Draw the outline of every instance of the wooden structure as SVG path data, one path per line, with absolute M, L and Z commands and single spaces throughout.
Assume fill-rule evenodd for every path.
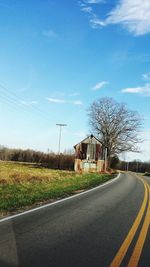
M 98 139 L 92 135 L 89 136 L 76 145 L 74 146 L 75 150 L 75 159 L 74 170 L 78 172 L 100 172 L 104 171 L 104 163 L 103 156 L 102 145 L 99 139 Z

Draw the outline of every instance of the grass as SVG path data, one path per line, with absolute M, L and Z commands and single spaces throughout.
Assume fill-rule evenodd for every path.
M 39 205 L 42 201 L 42 203 L 47 201 L 49 202 L 57 199 L 62 198 L 75 193 L 80 190 L 82 190 L 90 188 L 105 182 L 112 178 L 114 176 L 107 174 L 99 174 L 95 173 L 89 174 L 79 174 L 74 172 L 68 171 L 56 170 L 52 170 L 38 166 L 35 164 L 28 164 L 9 162 L 0 161 L 0 210 L 1 216 L 11 212 L 17 211 L 23 208 L 28 208 L 34 205 Z
M 146 172 L 142 175 L 150 177 L 150 172 Z

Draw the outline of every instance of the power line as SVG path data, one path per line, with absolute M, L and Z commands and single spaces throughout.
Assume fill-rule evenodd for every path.
M 22 103 L 24 102 L 24 100 L 16 95 L 16 94 L 9 91 L 6 87 L 7 86 L 5 86 L 0 83 L 0 87 L 3 91 L 3 95 L 1 97 L 8 103 L 12 105 L 15 105 L 15 109 L 16 107 L 16 103 L 17 105 L 17 106 Z M 43 117 L 49 121 L 49 114 L 42 110 L 34 106 L 30 105 L 30 108 L 35 111 L 36 111 Z M 23 103 L 21 107 L 21 108 L 25 108 L 25 104 L 23 107 Z M 29 112 L 29 110 L 25 109 L 24 110 Z

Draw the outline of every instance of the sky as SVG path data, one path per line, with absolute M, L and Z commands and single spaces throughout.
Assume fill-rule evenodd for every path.
M 46 152 L 51 151 L 58 152 L 59 128 L 56 124 L 61 123 L 68 124 L 62 129 L 61 144 L 61 151 L 72 149 L 74 145 L 87 136 L 90 132 L 88 121 L 87 110 L 92 102 L 102 97 L 111 97 L 120 102 L 126 103 L 129 109 L 138 111 L 144 120 L 140 135 L 144 142 L 140 144 L 141 153 L 129 153 L 122 156 L 127 160 L 137 159 L 146 161 L 150 159 L 150 0 L 37 0 L 0 0 L 0 122 L 0 144 L 12 148 L 33 149 Z

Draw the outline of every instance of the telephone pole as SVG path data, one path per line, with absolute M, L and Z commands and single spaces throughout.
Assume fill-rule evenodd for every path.
M 127 162 L 127 172 L 129 169 L 129 162 Z
M 55 125 L 59 126 L 60 130 L 59 128 L 59 136 L 58 149 L 58 153 L 60 156 L 61 143 L 61 139 L 62 127 L 67 126 L 67 124 L 64 124 L 60 123 Z

